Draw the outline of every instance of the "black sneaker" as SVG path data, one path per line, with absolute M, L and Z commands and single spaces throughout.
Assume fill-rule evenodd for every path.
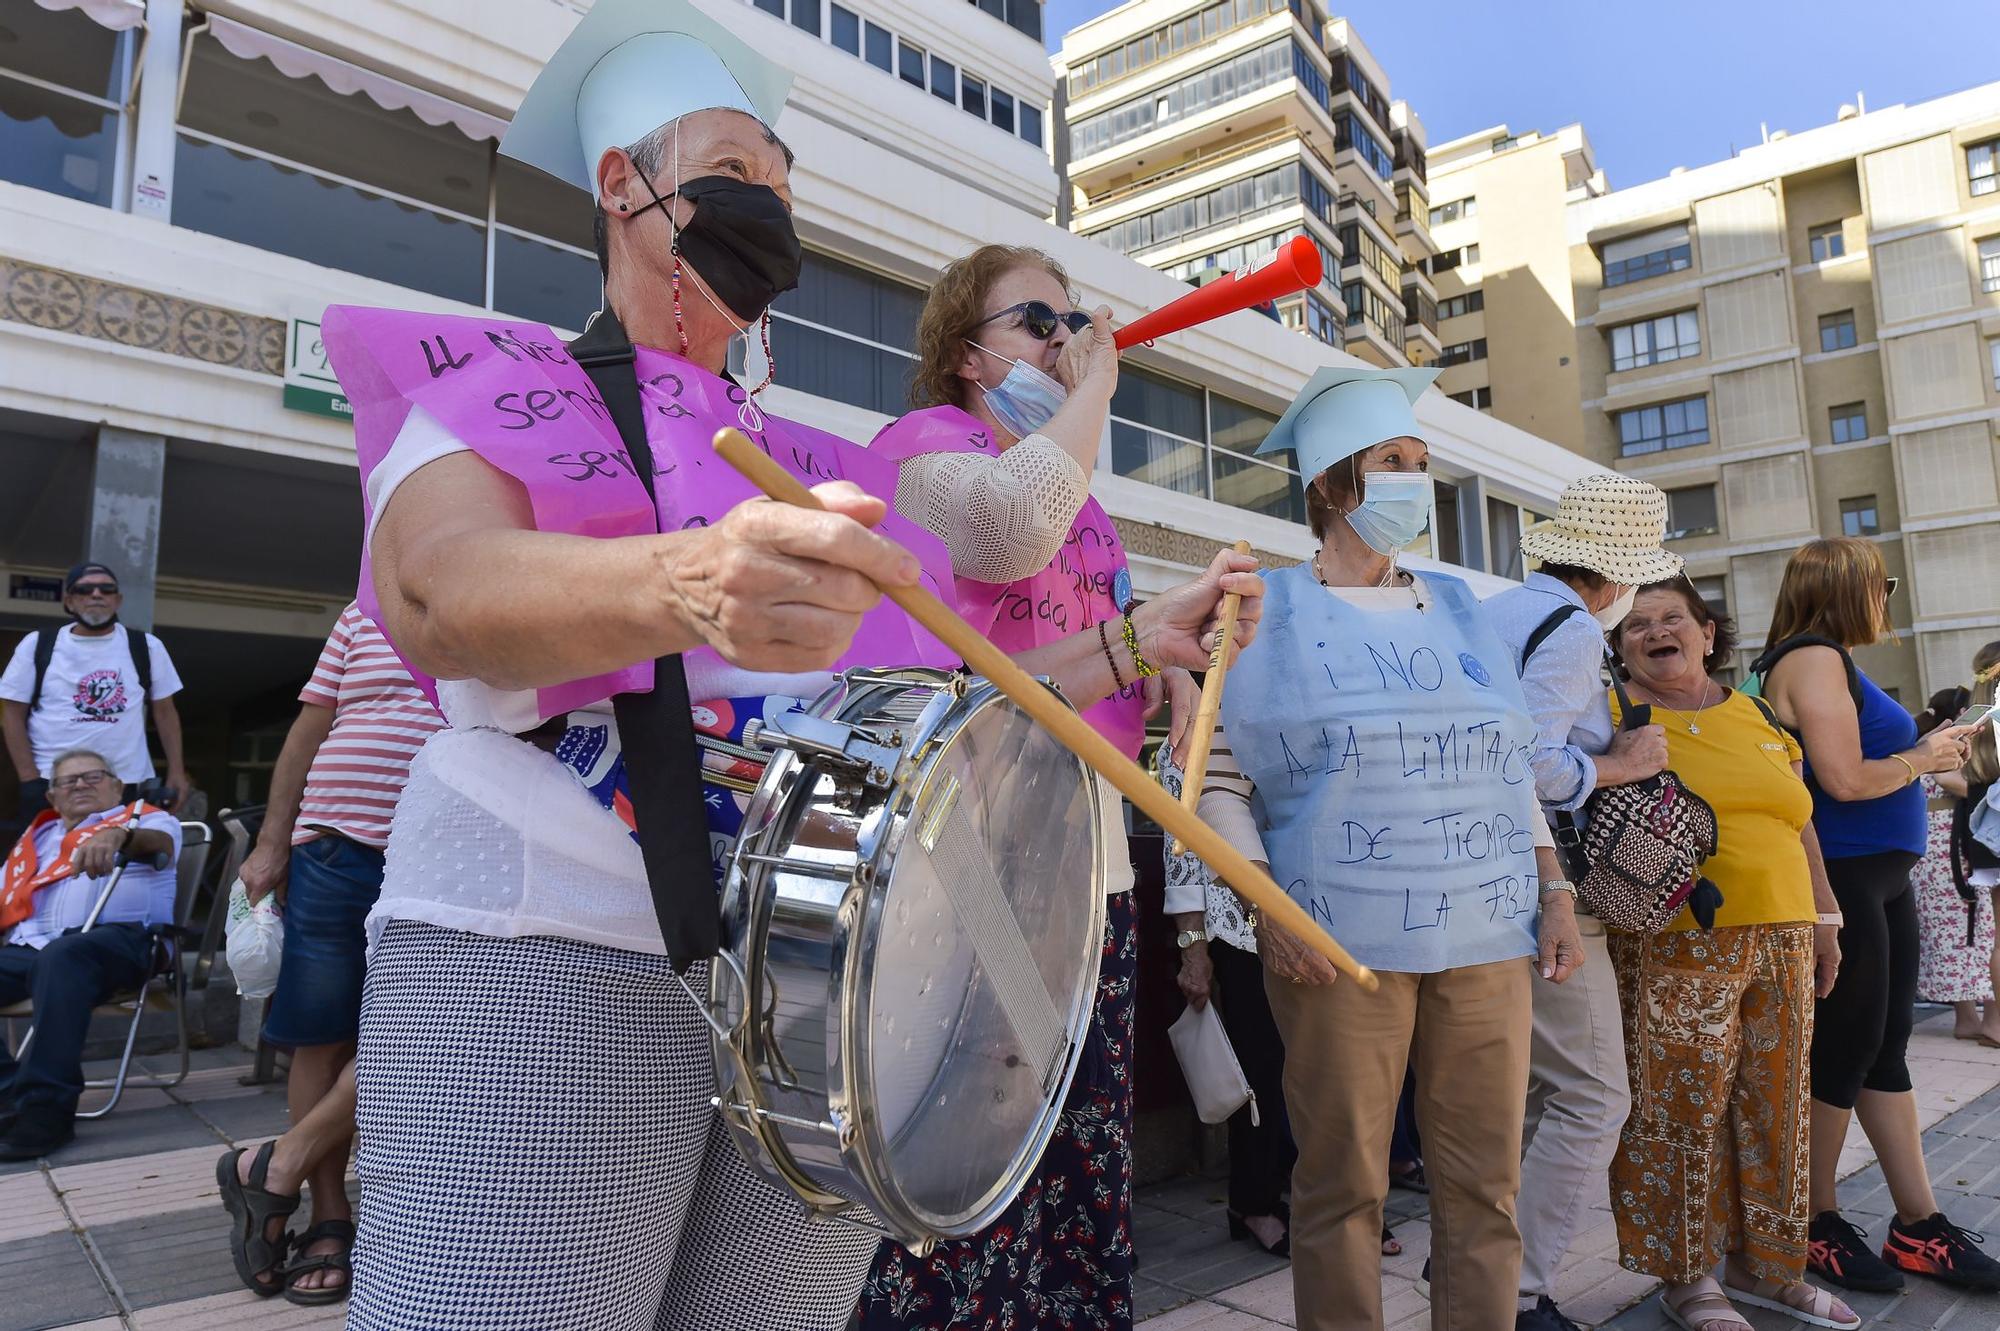
M 15 1120 L 0 1140 L 0 1161 L 17 1161 L 35 1159 L 50 1154 L 74 1138 L 74 1112 L 36 1103 L 19 1106 Z
M 1902 1274 L 1870 1250 L 1864 1232 L 1835 1211 L 1827 1211 L 1814 1216 L 1809 1225 L 1808 1270 L 1837 1286 L 1863 1292 L 1892 1292 L 1904 1287 Z
M 1427 1301 L 1431 1296 L 1431 1259 L 1427 1257 L 1422 1266 L 1420 1274 L 1416 1282 L 1416 1289 Z
M 1517 1313 L 1514 1331 L 1584 1331 L 1579 1325 L 1567 1317 L 1550 1297 L 1544 1295 L 1539 1297 L 1535 1308 Z
M 1926 1219 L 1906 1226 L 1892 1217 L 1882 1255 L 1889 1264 L 1903 1271 L 1927 1275 L 1954 1286 L 1981 1291 L 2000 1291 L 2000 1263 L 1977 1247 L 1985 1236 L 1957 1227 L 1939 1212 Z

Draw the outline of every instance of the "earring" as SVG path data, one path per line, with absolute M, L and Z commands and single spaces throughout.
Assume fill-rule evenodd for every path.
M 618 211 L 623 214 L 629 210 L 629 203 L 621 202 L 618 206 Z

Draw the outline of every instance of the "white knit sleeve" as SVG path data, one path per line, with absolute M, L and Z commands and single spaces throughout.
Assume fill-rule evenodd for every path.
M 932 453 L 907 459 L 901 464 L 896 494 L 896 510 L 943 538 L 951 554 L 954 570 L 961 577 L 992 584 L 1010 583 L 1043 571 L 1054 559 L 1088 493 L 1088 475 L 1066 451 L 1045 436 L 1031 434 L 996 457 L 969 453 Z

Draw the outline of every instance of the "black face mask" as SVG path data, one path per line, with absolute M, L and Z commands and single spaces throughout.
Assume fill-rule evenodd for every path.
M 713 174 L 684 182 L 677 193 L 697 206 L 690 221 L 678 230 L 677 249 L 723 304 L 747 324 L 761 317 L 778 295 L 797 286 L 802 263 L 801 247 L 789 211 L 773 188 Z M 667 203 L 640 174 L 657 207 Z

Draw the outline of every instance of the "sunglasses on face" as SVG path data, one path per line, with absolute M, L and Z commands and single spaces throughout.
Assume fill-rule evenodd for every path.
M 51 786 L 58 790 L 69 790 L 81 787 L 97 787 L 113 775 L 105 769 L 94 769 L 89 771 L 58 777 L 51 781 Z
M 1900 585 L 1900 578 L 1896 576 L 1890 576 L 1885 578 L 1885 596 L 1894 596 Z
M 1023 328 L 1037 339 L 1048 340 L 1060 325 L 1066 325 L 1073 334 L 1080 334 L 1091 326 L 1091 318 L 1086 312 L 1075 310 L 1059 313 L 1044 301 L 1032 300 L 1010 306 L 980 320 L 973 328 L 977 328 L 1017 313 L 1021 316 Z
M 81 597 L 103 596 L 108 597 L 119 595 L 119 587 L 114 584 L 96 583 L 98 584 L 79 584 L 72 587 L 70 594 Z

